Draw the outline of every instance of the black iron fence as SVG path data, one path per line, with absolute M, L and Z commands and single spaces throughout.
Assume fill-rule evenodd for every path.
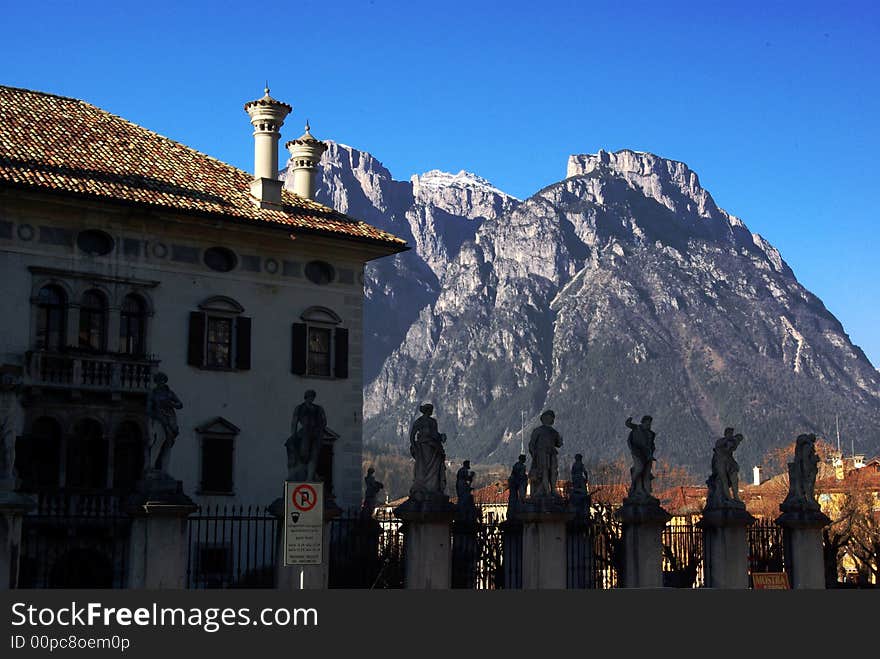
M 704 558 L 702 530 L 693 522 L 672 522 L 663 528 L 661 536 L 663 559 L 662 557 L 663 583 L 664 587 L 683 588 L 698 588 L 704 586 Z
M 275 586 L 276 554 L 280 539 L 280 523 L 277 517 L 258 506 L 207 506 L 189 517 L 187 577 L 188 587 L 196 589 L 215 588 L 271 588 Z
M 22 537 L 17 587 L 22 588 L 125 588 L 127 583 L 129 541 L 131 521 L 121 505 L 123 498 L 116 494 L 84 494 L 68 492 L 40 493 L 36 509 L 22 519 Z
M 749 574 L 772 572 L 783 572 L 785 567 L 783 533 L 783 529 L 772 520 L 760 519 L 748 528 L 749 562 Z
M 389 512 L 379 511 L 373 518 L 365 519 L 356 511 L 330 521 L 328 582 L 329 588 L 389 589 L 402 588 L 404 584 L 403 551 L 403 523 Z

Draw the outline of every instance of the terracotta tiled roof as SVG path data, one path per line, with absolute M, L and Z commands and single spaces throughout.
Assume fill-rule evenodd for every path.
M 283 209 L 260 209 L 252 203 L 249 190 L 252 175 L 80 100 L 0 85 L 0 184 L 82 196 L 188 213 L 205 214 L 248 223 L 258 223 L 285 228 L 294 233 L 300 231 L 368 241 L 399 252 L 406 247 L 405 240 L 288 191 L 283 191 Z

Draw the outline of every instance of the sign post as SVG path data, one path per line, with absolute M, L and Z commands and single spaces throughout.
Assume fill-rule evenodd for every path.
M 323 484 L 316 482 L 297 482 L 285 481 L 284 544 L 284 566 L 321 565 L 323 558 L 324 521 L 323 516 Z

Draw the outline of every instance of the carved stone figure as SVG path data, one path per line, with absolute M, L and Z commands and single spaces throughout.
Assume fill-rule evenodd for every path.
M 309 389 L 304 394 L 304 401 L 294 409 L 291 422 L 291 434 L 285 445 L 287 452 L 288 475 L 287 480 L 294 481 L 315 481 L 318 461 L 322 441 L 326 431 L 327 423 L 326 415 L 323 407 L 315 403 L 316 391 Z
M 577 513 L 581 514 L 585 513 L 589 503 L 589 496 L 587 484 L 587 473 L 583 461 L 583 455 L 578 453 L 575 456 L 571 469 L 571 489 L 570 498 L 571 504 Z
M 529 451 L 532 461 L 528 476 L 530 485 L 530 497 L 536 497 L 557 496 L 556 485 L 558 478 L 558 450 L 562 445 L 562 436 L 552 427 L 555 421 L 555 413 L 551 410 L 547 410 L 540 417 L 542 425 L 533 430 L 529 443 Z
M 521 454 L 517 462 L 513 465 L 511 473 L 508 479 L 508 512 L 515 510 L 520 503 L 525 499 L 528 480 L 526 465 L 526 455 Z
M 475 474 L 470 468 L 470 460 L 464 460 L 462 467 L 457 471 L 456 480 L 457 513 L 458 519 L 471 520 L 476 519 L 477 515 L 476 507 L 473 495 L 473 489 L 472 485 Z
M 154 375 L 155 386 L 148 395 L 147 402 L 147 415 L 150 422 L 150 433 L 145 452 L 145 469 L 149 471 L 154 470 L 167 475 L 170 452 L 179 433 L 176 411 L 183 408 L 183 404 L 167 384 L 169 378 L 163 373 L 159 372 Z
M 420 406 L 419 411 L 423 414 L 413 422 L 410 433 L 410 451 L 415 461 L 414 468 L 413 482 L 410 492 L 410 496 L 416 499 L 422 499 L 429 498 L 433 495 L 445 496 L 446 484 L 446 456 L 443 444 L 446 440 L 446 435 L 439 433 L 437 422 L 432 416 L 434 410 L 433 405 L 427 403 Z
M 815 483 L 818 473 L 819 457 L 815 450 L 816 435 L 812 434 L 802 434 L 797 438 L 795 450 L 794 461 L 788 464 L 789 478 L 789 491 L 786 498 L 780 506 L 782 512 L 799 511 L 819 511 L 820 507 L 815 497 Z
M 20 379 L 8 373 L 3 373 L 0 377 L 0 417 L 0 485 L 7 481 L 11 489 L 15 487 L 16 476 L 14 467 L 15 459 L 16 423 L 16 414 L 18 406 L 18 394 L 21 388 L 21 383 Z
M 711 464 L 712 473 L 706 482 L 708 488 L 706 509 L 732 507 L 745 508 L 738 494 L 739 480 L 739 466 L 735 459 L 733 454 L 743 439 L 743 434 L 734 434 L 734 429 L 729 427 L 724 430 L 724 436 L 716 441 Z
M 362 518 L 371 518 L 377 505 L 377 499 L 379 491 L 384 488 L 383 483 L 377 481 L 374 475 L 375 470 L 371 465 L 368 470 L 364 480 L 365 484 L 365 493 L 361 511 Z
M 634 424 L 630 416 L 625 423 L 630 430 L 627 443 L 633 457 L 633 464 L 630 470 L 631 476 L 631 484 L 627 498 L 636 501 L 657 501 L 652 495 L 652 481 L 654 477 L 651 473 L 654 461 L 655 441 L 656 433 L 651 429 L 652 417 L 645 415 L 638 425 Z

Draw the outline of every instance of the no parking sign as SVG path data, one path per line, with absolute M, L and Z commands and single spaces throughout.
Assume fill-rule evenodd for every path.
M 322 563 L 323 543 L 323 484 L 314 482 L 295 482 L 285 481 L 285 506 L 284 529 L 285 535 L 284 566 L 315 565 Z

